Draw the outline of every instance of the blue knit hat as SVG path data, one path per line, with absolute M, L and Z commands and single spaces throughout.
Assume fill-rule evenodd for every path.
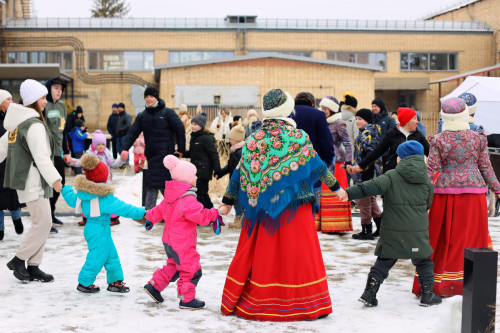
M 398 156 L 402 159 L 409 156 L 414 155 L 424 155 L 424 148 L 422 144 L 417 141 L 411 140 L 403 143 L 398 147 L 396 152 Z

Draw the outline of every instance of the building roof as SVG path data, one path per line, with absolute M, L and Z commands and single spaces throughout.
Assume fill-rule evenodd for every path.
M 265 54 L 238 56 L 205 60 L 201 61 L 187 62 L 169 64 L 159 65 L 155 66 L 154 73 L 155 71 L 155 79 L 158 83 L 160 76 L 161 69 L 179 68 L 205 65 L 223 63 L 234 62 L 259 59 L 272 58 L 296 61 L 327 65 L 346 67 L 357 69 L 376 71 L 381 71 L 384 69 L 378 66 L 366 65 L 340 61 L 314 58 L 310 57 L 298 56 L 274 53 L 265 53 Z
M 364 32 L 447 32 L 476 33 L 480 32 L 493 33 L 492 29 L 484 23 L 475 21 L 423 21 L 369 20 L 352 20 L 344 19 L 338 20 L 316 19 L 286 19 L 256 18 L 254 23 L 231 23 L 228 19 L 210 18 L 32 18 L 28 19 L 8 18 L 4 24 L 4 30 L 234 30 L 238 29 L 257 30 L 302 31 L 335 31 L 342 32 L 347 31 Z
M 428 83 L 431 84 L 446 82 L 457 80 L 473 75 L 484 74 L 494 70 L 500 69 L 500 63 L 495 64 L 495 65 L 478 69 L 468 72 L 448 77 L 430 82 Z
M 72 81 L 71 77 L 65 74 L 60 72 L 60 65 L 57 63 L 50 63 L 48 64 L 0 64 L 0 70 L 3 79 L 14 80 L 23 80 L 29 77 L 29 78 L 37 80 L 45 80 L 51 77 L 58 77 L 65 81 Z
M 421 19 L 426 20 L 430 19 L 443 14 L 462 8 L 476 2 L 477 2 L 482 0 L 462 0 L 460 1 L 455 2 L 457 3 L 452 4 L 437 10 L 435 10 L 424 15 Z

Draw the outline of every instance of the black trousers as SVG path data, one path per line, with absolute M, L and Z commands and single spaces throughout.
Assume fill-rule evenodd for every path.
M 203 179 L 199 179 L 198 177 L 196 186 L 197 188 L 197 200 L 201 203 L 203 204 L 204 208 L 212 208 L 214 207 L 208 194 L 209 186 L 209 180 Z
M 62 177 L 62 181 L 63 187 L 65 184 L 65 165 L 66 165 L 63 158 L 59 156 L 55 156 L 54 159 L 54 165 L 57 170 L 61 176 Z M 50 200 L 51 212 L 53 218 L 54 218 L 55 210 L 56 203 L 60 195 L 61 194 L 53 190 L 53 196 Z
M 112 147 L 112 151 L 113 159 L 117 159 L 118 154 L 117 149 L 117 141 L 115 137 L 112 137 L 111 141 Z
M 397 259 L 384 258 L 378 257 L 375 263 L 370 270 L 369 275 L 373 277 L 378 281 L 382 282 L 388 277 L 390 269 L 394 266 L 397 261 Z M 411 259 L 412 263 L 416 268 L 416 270 L 419 276 L 419 281 L 424 282 L 434 282 L 433 265 L 433 260 L 429 257 L 424 258 L 419 258 Z

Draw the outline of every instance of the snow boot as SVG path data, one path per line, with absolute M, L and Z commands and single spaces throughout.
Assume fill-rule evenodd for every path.
M 420 306 L 424 306 L 426 307 L 439 304 L 442 302 L 441 296 L 437 295 L 433 293 L 433 281 L 429 282 L 420 282 L 422 296 L 421 294 Z
M 38 266 L 32 266 L 28 265 L 27 270 L 30 276 L 30 281 L 51 282 L 55 281 L 53 275 L 49 274 L 46 273 L 41 270 L 40 270 Z
M 378 291 L 381 284 L 381 282 L 380 282 L 373 277 L 372 276 L 368 276 L 368 277 L 365 289 L 362 295 L 358 300 L 363 303 L 368 307 L 373 307 L 378 305 L 378 300 L 376 299 L 376 295 Z
M 205 306 L 205 302 L 195 299 L 194 299 L 189 302 L 183 302 L 182 299 L 179 303 L 179 308 L 184 309 L 194 309 L 194 310 L 203 308 Z
M 58 230 L 54 227 L 52 226 L 50 230 L 50 233 L 57 234 L 58 232 Z
M 144 289 L 148 295 L 152 297 L 157 303 L 162 303 L 164 300 L 159 291 L 152 285 L 148 283 L 144 287 Z
M 78 222 L 78 225 L 81 226 L 85 226 L 87 222 L 87 218 L 86 217 L 82 217 L 82 221 Z
M 52 218 L 52 223 L 57 225 L 62 226 L 64 223 L 60 220 L 54 216 Z
M 110 226 L 112 226 L 120 224 L 120 221 L 118 217 L 114 218 L 111 218 L 110 221 Z
M 85 293 L 97 293 L 101 290 L 100 289 L 98 286 L 92 285 L 88 287 L 85 286 L 81 284 L 78 284 L 77 289 L 79 291 Z
M 228 223 L 228 227 L 230 228 L 241 229 L 242 227 L 242 221 L 243 217 L 242 215 L 240 216 L 235 216 L 234 221 L 230 223 Z
M 11 270 L 13 271 L 14 276 L 18 279 L 22 281 L 28 281 L 30 280 L 30 276 L 25 266 L 25 261 L 20 259 L 16 256 L 11 260 L 11 261 L 7 263 L 7 267 Z
M 354 234 L 352 236 L 353 239 L 362 240 L 374 240 L 374 237 L 372 233 L 372 225 L 370 224 L 368 225 L 362 224 L 362 230 L 360 233 Z
M 4 236 L 4 230 L 0 230 L 0 241 L 3 240 Z
M 111 292 L 126 293 L 127 293 L 130 291 L 129 287 L 126 287 L 124 282 L 120 280 L 118 280 L 108 285 L 108 286 L 107 290 Z
M 381 222 L 382 217 L 380 216 L 378 217 L 373 219 L 373 220 L 375 223 L 377 229 L 376 230 L 373 234 L 374 237 L 378 237 L 380 236 Z
M 13 222 L 15 229 L 16 233 L 18 234 L 22 234 L 24 230 L 23 224 L 21 218 L 17 218 L 19 219 L 14 219 Z

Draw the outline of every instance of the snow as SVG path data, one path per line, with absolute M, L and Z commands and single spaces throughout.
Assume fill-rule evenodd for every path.
M 325 332 L 460 332 L 462 297 L 457 296 L 444 299 L 441 305 L 427 308 L 419 306 L 419 299 L 412 294 L 413 268 L 409 260 L 401 260 L 394 267 L 378 293 L 379 306 L 369 309 L 357 301 L 364 288 L 369 269 L 375 260 L 373 252 L 376 241 L 357 241 L 352 239 L 350 233 L 342 236 L 336 235 L 318 234 L 322 248 L 333 306 L 333 314 L 324 319 L 312 321 L 278 323 L 247 321 L 234 316 L 223 316 L 220 311 L 220 302 L 226 273 L 237 245 L 240 230 L 225 228 L 219 236 L 214 234 L 211 227 L 198 227 L 198 250 L 201 255 L 203 274 L 197 289 L 197 298 L 206 301 L 205 309 L 194 311 L 179 309 L 175 283 L 170 285 L 163 293 L 165 303 L 157 304 L 144 292 L 143 287 L 151 277 L 155 269 L 163 265 L 166 259 L 161 239 L 162 225 L 157 224 L 152 231 L 145 231 L 143 226 L 129 219 L 121 218 L 121 224 L 112 228 L 113 237 L 121 259 L 127 285 L 132 289 L 129 294 L 117 294 L 106 291 L 106 279 L 104 270 L 99 274 L 96 283 L 102 290 L 97 294 L 84 294 L 76 290 L 78 273 L 85 260 L 87 250 L 82 228 L 76 222 L 80 220 L 77 216 L 61 217 L 65 223 L 56 235 L 51 234 L 47 242 L 42 270 L 55 275 L 55 282 L 44 284 L 39 282 L 23 283 L 14 278 L 11 271 L 5 265 L 13 256 L 24 235 L 16 235 L 9 216 L 5 219 L 5 238 L 0 244 L 0 332 L 149 332 L 155 330 L 165 330 L 169 332 Z M 140 205 L 142 175 L 126 176 L 115 172 L 116 196 L 131 204 Z M 500 237 L 499 218 L 490 218 L 490 230 L 495 249 L 499 247 Z M 61 198 L 58 211 L 70 211 Z M 355 232 L 359 229 L 359 217 L 354 217 Z M 29 228 L 29 217 L 23 217 L 25 228 Z M 230 214 L 226 221 L 231 221 L 234 215 Z

